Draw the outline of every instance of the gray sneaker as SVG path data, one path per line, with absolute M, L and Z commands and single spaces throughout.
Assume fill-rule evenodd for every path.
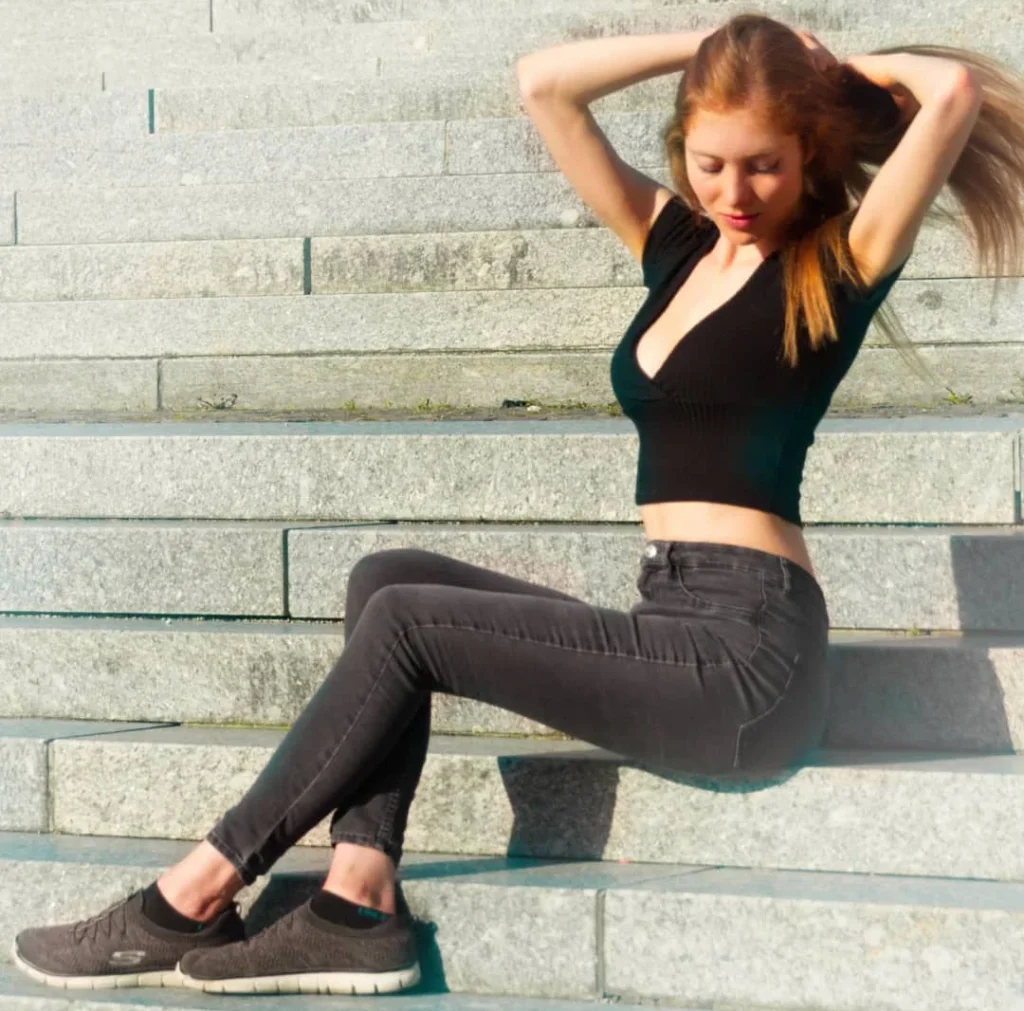
M 12 950 L 13 963 L 34 980 L 56 987 L 74 989 L 182 986 L 176 966 L 181 957 L 192 949 L 227 945 L 244 937 L 245 929 L 237 904 L 233 903 L 195 933 L 184 933 L 167 929 L 151 921 L 142 911 L 142 889 L 138 889 L 94 916 L 74 923 L 26 929 L 17 935 Z
M 310 899 L 247 940 L 212 950 L 191 951 L 182 958 L 179 967 L 184 986 L 213 993 L 270 993 L 369 994 L 397 992 L 416 985 L 421 977 L 412 917 L 399 892 L 395 914 L 369 928 L 352 928 L 322 919 L 311 910 Z

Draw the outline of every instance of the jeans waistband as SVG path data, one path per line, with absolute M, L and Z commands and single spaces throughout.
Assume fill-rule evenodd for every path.
M 645 540 L 641 561 L 642 566 L 666 567 L 672 565 L 679 567 L 709 565 L 762 574 L 766 585 L 772 585 L 788 591 L 791 585 L 805 585 L 824 598 L 820 585 L 809 571 L 784 556 L 749 547 L 724 543 L 697 541 L 663 540 Z

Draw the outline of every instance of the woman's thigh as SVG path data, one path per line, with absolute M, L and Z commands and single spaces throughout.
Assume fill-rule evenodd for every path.
M 417 548 L 404 547 L 378 550 L 365 555 L 356 562 L 349 574 L 346 598 L 346 627 L 351 629 L 361 614 L 366 602 L 375 591 L 385 586 L 407 583 L 448 585 L 566 600 L 579 599 L 561 591 L 439 553 Z
M 432 583 L 385 585 L 371 596 L 359 626 L 352 631 L 351 648 L 379 678 L 395 677 L 420 689 L 468 697 L 515 712 L 584 741 L 663 768 L 700 773 L 724 773 L 740 769 L 742 735 L 775 710 L 794 682 L 786 651 L 774 649 L 757 624 L 735 620 L 739 613 L 694 613 L 667 606 L 625 611 L 595 606 L 579 600 Z M 772 764 L 798 753 L 815 727 L 798 723 L 790 727 L 779 723 L 758 746 Z M 761 765 L 757 748 L 747 756 L 752 768 Z

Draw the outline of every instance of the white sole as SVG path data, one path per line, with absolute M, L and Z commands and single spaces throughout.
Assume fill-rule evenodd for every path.
M 184 978 L 176 965 L 173 970 L 120 974 L 113 976 L 59 976 L 46 973 L 28 963 L 18 954 L 16 942 L 12 947 L 11 952 L 13 963 L 24 973 L 36 981 L 55 988 L 82 990 L 115 989 L 137 987 L 182 987 Z
M 288 974 L 243 978 L 231 978 L 215 980 L 200 980 L 181 973 L 181 986 L 210 993 L 241 994 L 264 993 L 287 994 L 370 994 L 391 993 L 414 986 L 421 978 L 419 962 L 404 969 L 381 973 L 331 972 Z

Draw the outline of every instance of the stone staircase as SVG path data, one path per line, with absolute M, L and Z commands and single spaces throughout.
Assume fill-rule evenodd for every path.
M 766 779 L 665 776 L 499 708 L 436 695 L 431 749 L 410 818 L 401 875 L 422 935 L 424 981 L 413 993 L 379 998 L 221 997 L 180 991 L 62 991 L 36 986 L 11 968 L 8 949 L 19 928 L 91 914 L 174 864 L 249 785 L 344 645 L 344 588 L 352 564 L 381 547 L 420 546 L 562 589 L 602 606 L 630 608 L 643 539 L 633 498 L 636 435 L 612 403 L 608 357 L 643 297 L 639 267 L 562 180 L 521 108 L 511 66 L 522 52 L 578 37 L 705 28 L 754 7 L 811 30 L 839 56 L 901 42 L 954 43 L 1024 66 L 1024 30 L 1016 0 L 964 12 L 949 0 L 925 8 L 899 0 L 686 4 L 664 0 L 129 0 L 0 0 L 0 903 L 0 1011 L 114 1011 L 118 1008 L 401 1007 L 409 1011 L 574 1011 L 597 1004 L 789 1011 L 1024 1011 L 1024 526 L 1021 514 L 1024 408 L 1024 293 L 981 276 L 961 232 L 929 222 L 890 301 L 946 389 L 924 386 L 873 330 L 811 446 L 802 494 L 807 540 L 831 615 L 832 712 L 824 746 L 805 767 Z M 668 182 L 658 135 L 671 110 L 674 76 L 648 81 L 594 103 L 597 118 L 625 160 Z M 324 822 L 239 898 L 256 930 L 317 888 L 330 859 Z

